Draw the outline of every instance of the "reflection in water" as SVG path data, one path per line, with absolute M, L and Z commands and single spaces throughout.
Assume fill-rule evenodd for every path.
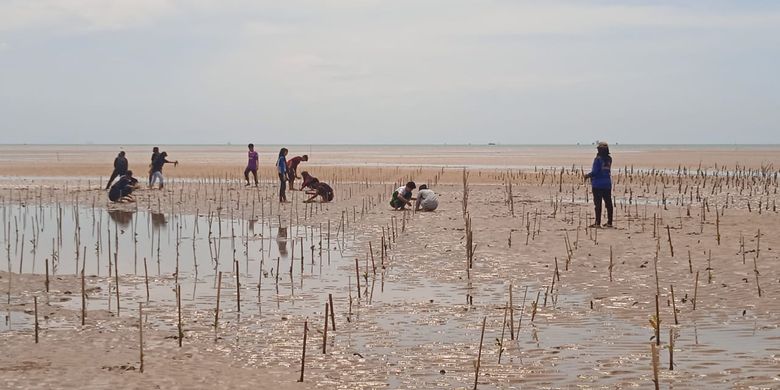
M 108 213 L 110 218 L 118 225 L 124 227 L 128 227 L 133 219 L 134 212 L 130 211 L 120 210 L 109 210 Z
M 278 229 L 276 240 L 279 248 L 279 252 L 281 256 L 286 257 L 288 252 L 287 251 L 287 227 L 281 227 L 281 225 Z
M 166 219 L 164 214 L 160 213 L 152 213 L 151 215 L 151 219 L 153 226 L 158 228 L 160 227 L 164 227 L 167 223 Z

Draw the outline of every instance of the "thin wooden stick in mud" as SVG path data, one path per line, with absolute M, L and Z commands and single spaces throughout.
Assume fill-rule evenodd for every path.
M 532 307 L 531 322 L 533 322 L 538 308 L 538 303 L 541 291 L 537 291 L 537 296 L 534 302 L 532 302 Z
M 300 377 L 297 382 L 303 382 L 304 380 L 305 363 L 306 349 L 307 336 L 308 328 L 308 322 L 309 321 L 305 320 L 304 325 L 303 346 L 301 362 L 301 370 Z
M 86 313 L 86 303 L 85 280 L 85 271 L 82 267 L 81 274 L 81 299 L 82 303 L 81 312 L 81 325 L 83 326 L 85 325 Z
M 692 263 L 691 255 L 691 251 L 689 249 L 688 252 L 688 257 L 689 273 L 692 274 L 693 274 Z M 744 262 L 743 263 L 744 265 Z
M 653 374 L 653 378 L 654 386 L 655 390 L 659 390 L 659 380 L 658 375 L 659 367 L 659 361 L 658 352 L 656 344 L 652 343 L 651 344 L 652 364 Z
M 475 380 L 473 389 L 476 390 L 478 383 L 479 373 L 481 362 L 481 358 L 484 336 L 486 321 L 486 315 L 483 319 L 480 341 L 478 353 L 478 358 L 476 363 L 475 372 Z
M 176 289 L 176 295 L 178 311 L 178 343 L 179 347 L 182 347 L 183 331 L 182 323 L 181 292 L 181 286 L 177 284 Z
M 510 323 L 509 321 L 510 327 L 510 336 L 511 340 L 515 340 L 514 331 L 514 316 L 513 295 L 513 287 L 512 283 L 510 283 L 509 290 L 509 309 Z
M 240 292 L 240 276 L 239 263 L 237 259 L 235 262 L 234 260 L 234 265 L 236 277 L 237 306 L 237 312 L 239 312 L 240 314 L 241 309 L 240 305 L 241 301 Z
M 146 301 L 149 302 L 150 298 L 149 288 L 148 275 L 147 259 L 144 256 L 144 276 L 146 295 Z
M 324 319 L 323 341 L 322 348 L 322 354 L 326 354 L 327 333 L 328 327 L 329 304 L 326 302 L 325 306 Z
M 372 244 L 369 240 L 369 251 L 371 258 L 372 267 L 373 271 L 373 274 L 376 275 L 376 268 L 373 250 L 372 248 Z
M 361 298 L 360 283 L 359 264 L 359 262 L 357 258 L 355 258 L 355 268 L 356 276 L 357 290 L 357 294 L 359 300 Z
M 673 285 L 670 285 L 671 295 L 672 305 L 674 317 L 675 326 L 679 324 L 677 316 L 676 303 L 674 294 L 674 290 Z
M 669 343 L 668 347 L 669 351 L 669 370 L 672 371 L 674 370 L 674 329 L 670 327 L 669 336 Z
M 694 311 L 696 310 L 697 298 L 698 285 L 699 275 L 699 271 L 697 271 L 696 274 L 695 279 L 694 296 L 692 301 L 693 305 L 693 309 Z
M 656 345 L 660 345 L 660 325 L 661 321 L 660 317 L 659 298 L 658 294 L 655 297 L 655 327 Z
M 117 253 L 114 254 L 114 258 L 115 284 L 116 293 L 117 313 L 117 317 L 119 317 L 120 313 L 120 299 L 119 282 L 118 261 L 117 257 Z
M 518 336 L 519 339 L 519 334 L 522 322 L 523 315 L 526 302 L 528 287 L 529 286 L 525 286 L 523 300 L 521 306 L 521 310 L 518 322 L 517 330 Z
M 216 330 L 218 326 L 219 312 L 221 289 L 222 275 L 222 271 L 220 271 L 218 275 L 217 295 L 216 300 L 215 318 L 214 322 L 214 326 L 215 330 Z
M 502 354 L 504 350 L 504 339 L 506 327 L 508 310 L 510 306 L 508 302 L 505 307 L 503 320 L 502 324 L 502 328 L 501 337 L 499 343 L 498 363 L 499 365 L 501 364 L 501 360 Z
M 335 318 L 333 301 L 332 294 L 329 293 L 328 295 L 330 311 L 331 325 L 332 330 L 335 331 L 336 329 L 335 322 Z
M 610 254 L 609 273 L 609 279 L 611 283 L 613 280 L 612 272 L 613 270 L 613 250 L 611 245 L 610 248 Z
M 138 303 L 139 313 L 139 345 L 140 365 L 139 372 L 143 374 L 144 368 L 144 364 L 143 341 L 143 326 L 142 307 L 142 303 L 140 302 Z
M 49 261 L 48 257 L 45 261 L 45 290 L 48 294 L 49 290 L 50 283 L 49 278 Z
M 754 270 L 756 285 L 759 299 L 762 295 L 762 291 L 759 282 L 759 272 L 757 266 L 757 264 L 758 252 L 754 258 Z
M 37 302 L 37 296 L 34 296 L 34 334 L 35 344 L 38 344 L 39 340 L 39 328 Z
M 666 227 L 668 237 L 668 241 L 670 249 L 671 257 L 674 257 L 674 251 L 671 236 L 670 230 L 670 226 L 668 224 Z

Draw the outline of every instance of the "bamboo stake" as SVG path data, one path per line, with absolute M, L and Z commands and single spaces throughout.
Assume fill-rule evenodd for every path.
M 219 309 L 220 302 L 221 288 L 222 276 L 222 272 L 220 271 L 218 275 L 218 279 L 217 294 L 216 302 L 215 317 L 214 324 L 215 332 L 218 327 Z
M 696 310 L 697 298 L 698 285 L 699 275 L 699 271 L 696 272 L 695 280 L 695 284 L 693 302 L 693 308 L 694 312 Z
M 674 329 L 670 327 L 669 336 L 669 370 L 672 371 L 674 370 Z
M 39 330 L 38 313 L 37 296 L 34 296 L 34 332 L 35 344 L 38 344 L 39 340 Z
M 481 362 L 482 347 L 484 338 L 485 327 L 486 323 L 486 315 L 483 319 L 480 341 L 478 353 L 478 358 L 476 364 L 475 375 L 474 390 L 478 389 L 477 388 L 478 383 L 479 373 Z
M 138 303 L 139 313 L 139 345 L 140 365 L 139 372 L 143 374 L 144 368 L 143 337 L 143 326 L 142 307 L 142 303 L 140 302 Z
M 659 363 L 658 352 L 656 344 L 652 343 L 651 344 L 652 364 L 653 374 L 653 378 L 654 386 L 655 390 L 659 390 L 659 382 L 658 373 L 659 367 L 658 369 Z
M 304 380 L 305 362 L 306 350 L 306 346 L 308 327 L 307 325 L 308 321 L 306 320 L 304 324 L 304 325 L 303 348 L 301 362 L 301 370 L 300 377 L 298 381 L 299 382 L 303 382 Z
M 178 343 L 179 347 L 182 347 L 183 335 L 182 319 L 181 306 L 181 286 L 177 284 L 176 289 L 176 294 L 178 310 Z
M 81 312 L 81 325 L 83 326 L 85 325 L 86 313 L 86 303 L 85 280 L 85 272 L 83 268 L 82 267 L 81 274 L 81 299 L 82 303 Z
M 333 331 L 336 331 L 335 320 L 334 308 L 332 294 L 329 293 L 328 295 L 330 311 L 331 323 L 331 327 Z
M 322 348 L 322 354 L 326 354 L 327 333 L 328 327 L 329 304 L 326 302 L 325 306 L 324 319 L 323 341 Z
M 674 294 L 674 290 L 673 285 L 670 285 L 671 295 L 673 311 L 674 317 L 675 325 L 679 325 L 677 316 L 676 303 Z

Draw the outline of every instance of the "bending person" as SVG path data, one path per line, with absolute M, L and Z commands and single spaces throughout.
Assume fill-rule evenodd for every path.
M 110 188 L 108 196 L 110 201 L 115 202 L 132 202 L 135 200 L 131 195 L 133 191 L 138 185 L 138 180 L 133 177 L 133 172 L 129 170 Z
M 306 193 L 312 196 L 308 199 L 303 202 L 308 203 L 313 202 L 316 197 L 321 196 L 321 203 L 326 203 L 332 201 L 334 197 L 334 192 L 332 188 L 326 183 L 317 181 L 319 182 L 311 184 L 312 190 L 306 191 Z
M 294 190 L 294 182 L 297 177 L 297 169 L 299 164 L 303 161 L 308 161 L 308 155 L 304 155 L 302 156 L 297 156 L 292 158 L 286 162 L 287 166 L 287 174 L 289 185 L 290 190 Z
M 319 180 L 311 175 L 306 171 L 303 171 L 301 174 L 303 181 L 300 189 L 302 192 L 305 188 L 309 188 L 313 190 L 315 189 L 314 185 L 319 182 Z
M 415 206 L 415 210 L 432 211 L 436 210 L 438 206 L 438 197 L 436 193 L 428 188 L 427 185 L 423 184 L 419 188 L 418 194 Z

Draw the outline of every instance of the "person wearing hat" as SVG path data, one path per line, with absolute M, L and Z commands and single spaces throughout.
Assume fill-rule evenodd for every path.
M 595 223 L 590 227 L 601 227 L 602 200 L 606 207 L 607 215 L 607 223 L 603 226 L 609 228 L 613 227 L 613 208 L 611 190 L 612 186 L 611 177 L 611 173 L 612 159 L 610 155 L 608 144 L 602 141 L 597 143 L 597 155 L 594 159 L 591 172 L 585 175 L 585 179 L 591 179 L 592 191 L 595 208 Z
M 419 187 L 418 194 L 415 207 L 415 210 L 432 211 L 436 210 L 438 206 L 438 198 L 435 192 L 429 189 L 427 185 L 424 184 Z
M 411 201 L 415 199 L 412 196 L 412 191 L 416 188 L 416 184 L 412 181 L 409 181 L 405 186 L 401 186 L 393 192 L 392 197 L 390 203 L 391 207 L 396 210 L 404 210 L 407 205 L 411 206 Z

